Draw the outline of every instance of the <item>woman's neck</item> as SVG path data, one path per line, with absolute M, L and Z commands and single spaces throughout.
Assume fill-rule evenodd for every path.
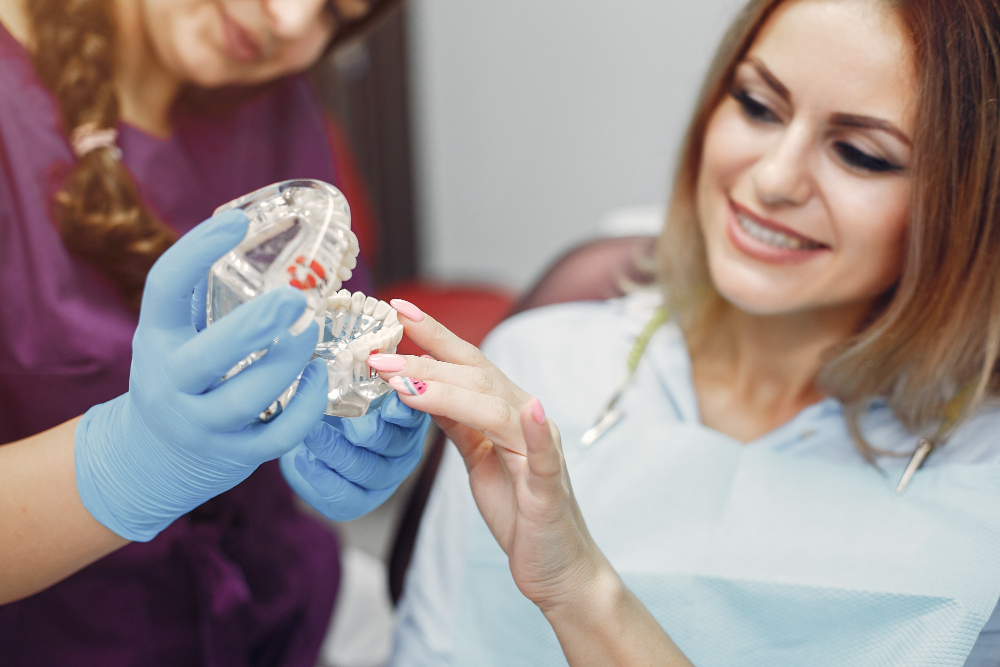
M 752 441 L 790 420 L 804 408 L 822 399 L 823 394 L 816 385 L 816 379 L 830 349 L 854 333 L 871 308 L 868 304 L 779 316 L 758 316 L 741 311 L 727 303 L 720 303 L 705 325 L 690 339 L 693 377 L 703 423 L 744 442 Z
M 120 115 L 122 120 L 150 134 L 163 137 L 171 134 L 170 111 L 183 84 L 167 70 L 157 56 L 149 39 L 143 19 L 139 0 L 114 0 L 116 32 L 115 39 L 116 56 L 115 69 L 115 87 L 119 97 Z M 0 21 L 12 36 L 29 50 L 33 50 L 32 27 L 26 8 L 28 0 L 0 0 Z
M 122 120 L 152 135 L 163 137 L 171 134 L 170 111 L 182 87 L 182 82 L 165 67 L 154 50 L 143 19 L 139 0 L 115 0 L 116 20 L 116 62 L 115 83 L 118 94 Z

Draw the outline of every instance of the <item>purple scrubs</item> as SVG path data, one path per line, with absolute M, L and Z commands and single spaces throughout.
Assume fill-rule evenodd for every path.
M 260 467 L 247 481 L 175 522 L 149 544 L 133 543 L 33 597 L 0 607 L 0 665 L 142 666 L 146 667 L 268 665 L 313 667 L 329 619 L 339 579 L 339 547 L 332 532 L 297 510 L 293 496 L 273 462 Z M 48 214 L 51 195 L 74 160 L 64 134 L 59 130 L 55 103 L 34 74 L 27 52 L 0 25 L 0 444 L 22 438 L 56 425 L 126 391 L 136 314 L 121 304 L 112 285 L 100 273 L 68 254 Z M 298 177 L 334 181 L 334 165 L 319 104 L 304 79 L 292 77 L 196 114 L 177 106 L 172 138 L 160 140 L 123 125 L 118 143 L 148 205 L 182 235 L 208 216 L 217 205 L 272 182 Z M 361 265 L 347 287 L 372 293 L 367 273 Z

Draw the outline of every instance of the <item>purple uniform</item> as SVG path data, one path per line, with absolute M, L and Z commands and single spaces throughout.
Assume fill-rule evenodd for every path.
M 274 462 L 260 467 L 246 482 L 183 517 L 149 543 L 130 545 L 33 597 L 0 607 L 0 665 L 203 666 L 270 665 L 312 667 L 327 627 L 339 579 L 339 546 L 333 534 L 299 511 Z M 74 161 L 66 137 L 60 130 L 55 102 L 35 75 L 27 52 L 0 25 L 0 444 L 48 429 L 126 391 L 137 314 L 122 305 L 113 286 L 99 272 L 68 254 L 48 213 L 51 196 Z M 217 205 L 273 182 L 293 178 L 314 178 L 335 183 L 334 164 L 320 107 L 308 83 L 292 76 L 255 92 L 216 94 L 211 109 L 195 114 L 178 104 L 172 137 L 163 141 L 126 125 L 120 128 L 119 145 L 148 205 L 181 235 L 209 216 Z M 372 293 L 367 273 L 361 264 L 346 288 Z

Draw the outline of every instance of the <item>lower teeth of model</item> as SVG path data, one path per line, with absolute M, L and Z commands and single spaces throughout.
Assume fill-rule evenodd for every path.
M 818 248 L 819 244 L 802 240 L 765 227 L 744 216 L 740 215 L 738 219 L 741 228 L 751 237 L 766 244 L 783 249 L 802 250 L 808 250 Z
M 363 415 L 375 408 L 390 391 L 390 387 L 367 363 L 368 356 L 374 352 L 393 354 L 404 333 L 396 312 L 389 304 L 359 292 L 351 293 L 343 289 L 328 298 L 318 343 L 313 356 L 326 362 L 328 378 L 327 415 L 342 417 L 355 417 Z M 298 385 L 298 380 L 259 417 L 263 421 L 268 421 L 280 414 L 294 395 Z

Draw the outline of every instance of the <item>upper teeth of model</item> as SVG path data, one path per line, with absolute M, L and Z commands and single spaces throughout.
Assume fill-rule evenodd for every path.
M 745 215 L 737 213 L 737 219 L 741 228 L 754 239 L 766 244 L 783 249 L 804 250 L 809 250 L 821 247 L 818 243 L 804 240 L 764 226 Z

